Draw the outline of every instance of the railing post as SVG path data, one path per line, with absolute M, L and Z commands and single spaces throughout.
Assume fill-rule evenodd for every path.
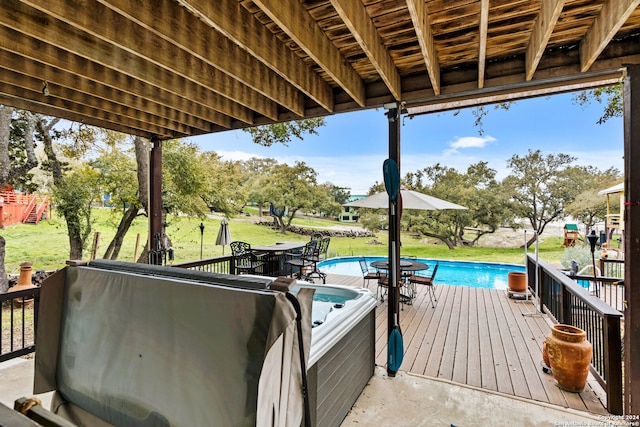
M 559 323 L 566 324 L 571 324 L 571 297 L 570 293 L 566 287 L 562 286 L 561 289 L 561 306 L 560 319 L 558 319 Z
M 547 291 L 545 287 L 545 282 L 543 275 L 544 270 L 538 265 L 537 267 L 538 287 L 538 291 L 540 295 L 538 295 L 539 312 L 544 313 L 544 301 L 546 299 L 541 296 L 545 296 Z
M 605 345 L 604 350 L 605 375 L 606 381 L 607 405 L 607 409 L 611 414 L 621 415 L 623 411 L 622 372 L 622 349 L 620 333 L 620 317 L 605 315 L 604 322 L 604 341 Z

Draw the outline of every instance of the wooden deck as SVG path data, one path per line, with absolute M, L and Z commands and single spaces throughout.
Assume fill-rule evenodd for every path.
M 583 393 L 567 393 L 557 387 L 552 376 L 544 373 L 541 368 L 541 352 L 543 339 L 550 331 L 550 324 L 544 315 L 525 315 L 534 312 L 534 305 L 530 302 L 509 299 L 506 291 L 455 286 L 436 285 L 437 306 L 432 308 L 426 288 L 418 287 L 417 295 L 412 305 L 401 305 L 400 324 L 404 339 L 405 355 L 400 370 L 447 380 L 480 388 L 596 414 L 608 414 L 596 391 L 599 387 L 592 378 Z M 387 316 L 387 300 L 376 308 L 376 365 L 386 366 Z M 326 282 L 362 287 L 362 278 L 350 276 L 329 275 Z M 377 284 L 371 281 L 370 288 L 375 294 Z

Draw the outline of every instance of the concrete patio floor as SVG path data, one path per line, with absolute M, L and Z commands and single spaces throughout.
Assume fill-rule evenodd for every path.
M 385 369 L 378 366 L 373 377 L 342 424 L 342 426 L 392 426 L 396 427 L 411 426 L 441 426 L 448 427 L 452 425 L 459 427 L 486 426 L 552 426 L 571 425 L 580 426 L 609 424 L 600 424 L 597 416 L 544 403 L 535 403 L 528 400 L 457 384 L 448 381 L 400 372 L 393 378 L 387 377 Z M 34 360 L 19 358 L 0 364 L 0 402 L 11 408 L 16 398 L 33 396 L 33 372 Z M 37 396 L 42 401 L 45 408 L 49 408 L 52 392 Z

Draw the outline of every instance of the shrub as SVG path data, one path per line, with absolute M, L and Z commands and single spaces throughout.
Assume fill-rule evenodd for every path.
M 578 265 L 578 271 L 579 271 L 586 266 L 590 266 L 592 263 L 592 257 L 591 252 L 589 247 L 583 245 L 579 246 L 576 246 L 565 248 L 564 252 L 560 259 L 562 265 L 566 270 L 570 269 L 570 265 L 572 260 L 576 261 Z

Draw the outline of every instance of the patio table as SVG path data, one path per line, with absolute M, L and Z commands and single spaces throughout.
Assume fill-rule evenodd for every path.
M 416 261 L 412 261 L 401 259 L 400 262 L 399 268 L 404 281 L 403 287 L 408 291 L 408 294 L 404 294 L 400 293 L 401 302 L 410 304 L 416 295 L 415 287 L 409 282 L 407 280 L 410 275 L 406 273 L 430 269 L 428 264 Z M 378 260 L 380 261 L 375 261 L 370 264 L 373 268 L 384 270 L 389 270 L 389 260 Z
M 306 242 L 278 242 L 272 245 L 256 246 L 251 247 L 254 252 L 264 254 L 265 265 L 263 269 L 263 274 L 269 276 L 275 277 L 280 276 L 285 276 L 288 274 L 285 261 L 285 255 L 290 252 L 303 248 Z

